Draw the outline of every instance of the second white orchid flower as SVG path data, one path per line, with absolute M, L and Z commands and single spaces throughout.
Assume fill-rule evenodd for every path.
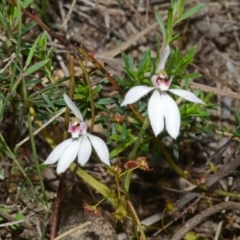
M 72 111 L 76 118 L 73 118 L 69 124 L 68 132 L 72 133 L 72 138 L 66 140 L 59 144 L 51 153 L 48 157 L 44 164 L 52 164 L 58 161 L 57 169 L 57 173 L 59 174 L 65 171 L 74 160 L 78 157 L 78 163 L 83 167 L 89 159 L 92 151 L 92 145 L 95 150 L 100 160 L 107 165 L 110 165 L 108 148 L 103 140 L 91 134 L 87 133 L 87 125 L 84 121 L 82 115 L 80 111 L 68 96 L 64 93 L 64 99 L 67 105 Z
M 172 76 L 169 80 L 165 70 L 165 65 L 168 57 L 170 53 L 170 47 L 166 46 L 161 57 L 157 68 L 155 74 L 151 78 L 154 87 L 142 86 L 136 86 L 130 89 L 127 93 L 121 106 L 124 106 L 135 102 L 148 93 L 153 90 L 153 93 L 150 98 L 148 104 L 148 114 L 151 126 L 155 135 L 156 136 L 163 131 L 164 127 L 164 122 L 165 120 L 166 129 L 170 136 L 175 139 L 179 135 L 180 127 L 180 113 L 177 105 L 175 101 L 171 98 L 167 92 L 169 92 L 181 97 L 191 102 L 203 104 L 205 103 L 202 100 L 189 91 L 181 89 L 169 89 L 172 81 Z

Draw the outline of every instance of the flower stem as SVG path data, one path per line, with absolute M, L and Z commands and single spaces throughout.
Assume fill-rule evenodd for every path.
M 22 88 L 24 99 L 24 103 L 26 107 L 27 105 L 27 117 L 29 134 L 30 140 L 33 156 L 34 162 L 36 169 L 37 175 L 38 177 L 41 190 L 41 192 L 43 196 L 44 205 L 47 206 L 48 206 L 47 196 L 46 193 L 45 188 L 42 177 L 41 173 L 40 168 L 39 160 L 36 148 L 35 139 L 33 133 L 32 118 L 31 120 L 30 105 L 28 99 L 26 83 L 24 76 L 22 79 Z
M 146 238 L 142 225 L 134 208 L 130 199 L 129 198 L 127 193 L 121 188 L 119 188 L 119 193 L 120 191 L 125 200 L 130 210 L 135 221 L 135 226 L 137 226 L 140 232 L 141 236 L 141 240 L 146 240 Z
M 147 115 L 144 119 L 142 127 L 140 133 L 139 133 L 136 141 L 132 151 L 131 152 L 128 159 L 133 160 L 136 158 L 137 151 L 142 140 L 144 136 L 145 132 L 149 125 L 150 124 L 148 116 Z M 132 175 L 133 170 L 129 170 L 131 171 L 128 171 L 124 178 L 123 182 L 124 184 L 124 188 L 128 193 L 129 189 Z

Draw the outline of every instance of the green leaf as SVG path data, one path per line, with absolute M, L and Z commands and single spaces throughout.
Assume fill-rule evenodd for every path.
M 25 26 L 24 27 L 22 31 L 22 35 L 25 35 L 29 30 L 33 28 L 36 24 L 35 22 L 31 22 L 29 23 Z
M 31 48 L 30 49 L 30 50 L 26 63 L 25 67 L 28 67 L 30 65 L 31 61 L 36 49 L 37 44 L 39 40 L 39 36 L 35 41 Z
M 185 80 L 197 78 L 202 76 L 202 74 L 200 73 L 193 73 L 191 74 L 182 75 L 181 78 L 182 79 L 187 79 Z
M 7 30 L 8 29 L 8 25 L 6 20 L 2 13 L 0 11 L 0 22 L 3 27 L 3 29 Z
M 194 14 L 198 12 L 204 8 L 206 4 L 200 4 L 196 6 L 191 8 L 191 9 L 188 10 L 184 13 L 182 15 L 178 20 L 177 22 L 179 22 L 187 18 L 188 18 Z
M 178 33 L 174 35 L 173 35 L 171 39 L 167 40 L 169 41 L 169 44 L 179 39 L 180 38 L 180 34 Z
M 160 28 L 163 38 L 166 38 L 166 31 L 165 26 L 163 22 L 162 18 L 159 12 L 158 11 L 154 11 L 155 15 L 156 18 Z
M 112 104 L 110 103 L 115 103 L 115 100 L 111 98 L 104 98 L 97 101 L 97 103 L 101 105 Z
M 26 76 L 27 76 L 38 70 L 48 63 L 49 59 L 45 59 L 47 60 L 44 60 L 35 64 L 31 66 L 25 71 L 23 75 Z
M 149 66 L 150 66 L 151 58 L 151 50 L 148 48 L 143 54 L 142 58 L 139 64 L 138 71 L 139 69 L 138 75 L 140 75 L 140 76 L 149 71 L 150 71 Z
M 24 219 L 24 215 L 20 214 L 16 214 L 15 217 L 16 220 L 20 220 Z M 11 225 L 11 228 L 14 230 L 18 229 L 20 225 L 18 224 L 13 224 L 15 225 Z
M 23 220 L 24 219 L 24 215 L 19 213 L 15 215 L 15 219 L 18 220 Z
M 57 110 L 49 99 L 47 95 L 43 93 L 42 96 L 45 101 L 49 107 L 51 107 L 53 111 L 57 111 Z
M 22 4 L 21 3 L 21 7 L 26 8 L 32 3 L 32 0 L 24 0 Z
M 6 0 L 2 0 L 3 5 L 6 5 L 8 1 Z
M 131 130 L 127 130 L 126 128 L 126 124 L 121 125 L 116 125 L 117 130 L 113 128 L 113 133 L 110 137 L 110 140 L 117 142 L 117 146 L 110 154 L 110 158 L 112 158 L 116 156 L 123 151 L 129 146 L 136 141 L 137 137 L 136 137 L 131 134 Z M 125 141 L 122 141 L 122 138 L 125 138 Z M 120 133 L 120 136 L 117 134 Z
M 134 66 L 133 58 L 132 55 L 127 55 L 122 51 L 121 50 L 121 54 L 126 68 L 128 69 L 132 69 Z
M 187 240 L 210 240 L 207 238 L 201 237 L 200 235 L 192 231 L 193 232 L 189 232 L 185 235 L 184 239 Z
M 47 47 L 47 33 L 45 30 L 40 36 L 39 41 L 39 45 L 42 51 L 46 51 Z
M 179 12 L 181 13 L 181 12 L 184 8 L 184 6 L 185 0 L 179 0 L 177 3 L 177 7 Z
M 5 213 L 7 213 L 9 210 L 3 206 L 1 208 L 0 206 L 0 210 Z M 4 220 L 4 219 L 0 214 L 0 222 Z
M 126 141 L 127 134 L 127 130 L 126 123 L 123 123 L 122 127 L 121 136 L 120 137 L 121 141 L 124 141 L 122 142 Z
M 168 11 L 167 26 L 167 34 L 168 32 L 167 37 L 168 37 L 167 41 L 171 40 L 173 29 L 173 10 L 171 7 Z
M 116 148 L 112 151 L 111 150 L 110 157 L 110 158 L 114 158 L 115 157 L 119 154 L 134 142 L 133 140 L 133 142 L 129 142 L 118 144 Z

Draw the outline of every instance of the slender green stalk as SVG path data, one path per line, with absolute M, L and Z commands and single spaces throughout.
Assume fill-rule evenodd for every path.
M 81 68 L 82 69 L 84 78 L 86 79 L 89 90 L 90 103 L 91 107 L 91 121 L 90 132 L 94 131 L 93 130 L 95 119 L 95 113 L 94 102 L 92 88 L 90 79 L 88 74 L 86 68 L 83 63 L 80 59 L 77 59 L 77 61 Z
M 142 225 L 134 208 L 130 200 L 127 200 L 127 203 L 129 207 L 130 208 L 135 220 L 137 226 L 138 226 L 141 236 L 141 240 L 145 240 L 147 239 L 144 232 Z
M 219 196 L 225 197 L 229 197 L 233 198 L 240 199 L 240 194 L 239 193 L 235 193 L 227 192 L 220 190 L 215 190 L 214 193 L 215 194 Z
M 130 161 L 131 160 L 134 160 L 136 157 L 137 151 L 139 147 L 140 143 L 141 143 L 147 128 L 148 128 L 149 124 L 150 124 L 148 116 L 146 116 L 143 122 L 143 124 L 140 133 L 139 133 L 136 141 L 132 151 L 129 156 Z M 131 170 L 127 172 L 128 173 L 124 176 L 123 185 L 124 183 L 124 188 L 128 193 L 129 189 L 132 175 L 133 170 Z
M 46 233 L 47 227 L 44 223 L 43 226 L 41 230 L 41 240 L 45 240 L 46 238 Z M 44 220 L 43 222 L 45 223 L 48 222 L 50 215 L 51 211 L 48 211 L 45 213 Z
M 22 167 L 19 163 L 14 154 L 10 149 L 7 144 L 1 133 L 0 134 L 0 138 L 1 142 L 3 145 L 5 152 L 6 155 L 11 159 L 12 159 L 20 171 L 23 175 L 29 185 L 32 189 L 35 194 L 37 194 L 36 190 L 34 186 L 26 173 Z
M 129 159 L 134 159 L 136 156 L 136 154 L 140 144 L 141 143 L 147 128 L 148 128 L 149 124 L 150 124 L 148 116 L 146 116 L 143 123 L 140 133 L 139 132 L 138 137 L 136 141 L 133 149 L 129 156 Z
M 47 202 L 48 203 L 45 189 L 41 173 L 40 169 L 40 165 L 38 159 L 38 154 L 37 154 L 33 130 L 30 111 L 28 111 L 27 115 L 28 124 L 29 134 L 31 145 L 33 156 L 34 161 L 38 177 L 41 189 L 41 191 L 43 195 L 44 204 L 47 206 Z M 22 81 L 22 87 L 25 104 L 26 107 L 27 105 L 27 109 L 29 110 L 29 106 L 27 92 L 25 82 L 25 78 L 23 78 Z

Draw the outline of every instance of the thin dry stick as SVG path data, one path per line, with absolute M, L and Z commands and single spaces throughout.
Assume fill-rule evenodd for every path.
M 66 236 L 70 235 L 72 233 L 80 230 L 87 227 L 92 224 L 92 223 L 88 221 L 89 222 L 86 222 L 74 228 L 67 231 L 55 238 L 52 240 L 59 240 L 65 237 Z
M 203 211 L 197 215 L 186 222 L 183 227 L 180 228 L 173 236 L 171 240 L 180 240 L 191 230 L 199 224 L 206 218 L 223 210 L 240 210 L 240 203 L 232 202 L 225 202 L 213 206 Z
M 191 82 L 190 85 L 190 87 L 196 89 L 200 89 L 205 92 L 213 92 L 215 94 L 222 96 L 230 97 L 231 98 L 240 99 L 240 96 L 238 92 L 229 91 L 218 89 L 217 88 L 211 87 L 201 84 L 193 82 Z
M 55 115 L 44 124 L 33 133 L 34 136 L 38 134 L 40 131 L 46 127 L 51 123 L 57 118 L 61 115 L 66 111 L 66 107 L 63 108 Z M 15 150 L 21 146 L 23 144 L 28 141 L 30 137 L 29 136 L 27 137 L 17 144 Z
M 215 82 L 217 82 L 223 85 L 224 86 L 225 86 L 232 89 L 234 91 L 235 89 L 231 86 L 229 86 L 228 82 L 225 81 L 220 78 L 219 78 L 215 76 L 210 73 L 209 73 L 198 66 L 196 64 L 192 63 L 190 65 L 197 69 L 200 72 L 207 77 Z
M 61 174 L 61 175 L 58 187 L 57 193 L 57 197 L 55 202 L 53 214 L 52 219 L 52 223 L 50 235 L 50 240 L 53 240 L 55 238 L 57 231 L 58 223 L 58 219 L 61 201 L 62 201 L 62 196 L 63 186 L 65 178 L 65 173 Z
M 76 0 L 73 0 L 71 4 L 70 8 L 64 21 L 62 24 L 62 28 L 64 28 L 67 24 L 70 18 L 73 11 L 74 7 L 76 3 Z

